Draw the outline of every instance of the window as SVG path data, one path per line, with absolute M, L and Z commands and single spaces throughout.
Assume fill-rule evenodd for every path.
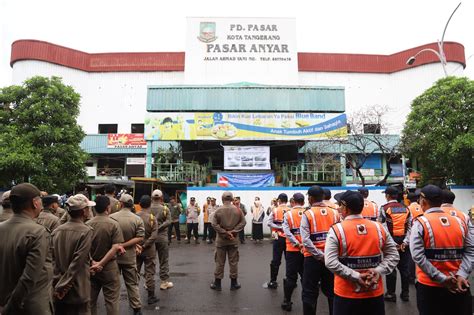
M 131 133 L 144 133 L 144 124 L 131 124 Z
M 363 128 L 364 134 L 380 134 L 381 132 L 381 128 L 380 124 L 364 124 Z
M 99 134 L 107 134 L 112 133 L 110 134 L 115 134 L 117 133 L 118 125 L 116 124 L 99 124 L 98 129 Z

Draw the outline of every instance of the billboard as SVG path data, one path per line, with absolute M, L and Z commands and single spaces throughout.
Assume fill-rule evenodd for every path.
M 147 144 L 144 138 L 144 134 L 108 134 L 107 144 L 107 148 L 146 148 Z
M 296 23 L 294 18 L 283 18 L 219 17 L 189 17 L 187 21 L 186 50 L 185 57 L 185 84 L 223 84 L 247 81 L 264 84 L 273 84 L 294 85 L 298 84 L 298 66 L 296 40 Z
M 222 172 L 218 174 L 218 186 L 223 187 L 264 187 L 273 186 L 275 183 L 275 178 L 273 173 L 230 173 Z
M 307 140 L 326 139 L 332 137 L 347 137 L 347 121 L 345 114 L 327 113 L 278 113 L 274 112 L 248 113 L 229 112 L 225 113 L 217 112 L 176 112 L 162 113 L 149 113 L 145 121 L 145 140 L 273 140 Z
M 270 146 L 224 146 L 224 169 L 235 170 L 271 170 L 270 159 Z

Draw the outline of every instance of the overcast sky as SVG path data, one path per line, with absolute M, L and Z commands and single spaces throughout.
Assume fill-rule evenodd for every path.
M 459 1 L 455 0 L 434 1 L 430 0 L 370 1 L 327 1 L 240 0 L 236 1 L 222 0 L 181 0 L 163 1 L 83 0 L 79 1 L 49 0 L 0 0 L 0 86 L 11 85 L 10 51 L 12 42 L 19 39 L 34 39 L 46 41 L 87 52 L 138 52 L 185 51 L 186 16 L 221 17 L 231 16 L 244 17 L 295 17 L 297 25 L 297 43 L 299 52 L 366 53 L 371 54 L 390 54 L 440 39 L 447 20 Z M 467 64 L 464 74 L 474 80 L 474 0 L 463 2 L 451 21 L 444 41 L 455 41 L 464 44 Z

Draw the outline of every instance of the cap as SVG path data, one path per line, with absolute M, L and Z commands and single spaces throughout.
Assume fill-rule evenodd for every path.
M 27 183 L 23 183 L 15 186 L 11 189 L 10 194 L 10 200 L 14 201 L 15 199 L 18 200 L 22 200 L 24 201 L 32 199 L 36 197 L 39 197 L 41 194 L 40 190 L 35 186 L 31 184 Z
M 354 191 L 346 191 L 340 196 L 340 200 L 341 204 L 349 208 L 350 210 L 355 212 L 359 212 L 363 209 L 364 205 L 364 199 L 362 195 L 358 192 Z
M 303 194 L 301 193 L 295 193 L 293 196 L 294 201 L 297 202 L 304 202 L 305 198 Z
M 364 187 L 360 187 L 356 190 L 358 190 L 358 192 L 363 193 L 368 193 L 368 188 Z
M 163 197 L 163 194 L 161 190 L 157 189 L 153 191 L 152 196 L 152 197 L 156 197 L 159 198 Z
M 233 194 L 231 192 L 227 191 L 223 193 L 222 198 L 224 200 L 232 200 L 233 198 Z
M 334 199 L 339 203 L 341 202 L 341 196 L 345 193 L 341 192 L 339 193 L 338 193 L 334 195 Z
M 57 197 L 54 195 L 47 195 L 49 196 L 44 196 L 42 199 L 44 205 L 50 205 L 54 203 L 58 203 L 58 197 Z
M 120 202 L 129 203 L 133 203 L 133 197 L 131 195 L 127 194 L 122 194 L 119 200 Z
M 400 192 L 398 188 L 394 186 L 388 186 L 384 191 L 384 193 L 391 196 L 396 195 L 398 195 Z
M 68 211 L 72 211 L 81 210 L 85 208 L 95 206 L 96 204 L 95 202 L 91 201 L 85 196 L 81 194 L 77 194 L 75 195 L 70 197 L 66 202 L 68 206 Z
M 2 194 L 2 196 L 0 202 L 4 202 L 2 201 L 9 199 L 10 195 L 11 190 L 10 192 L 10 190 L 7 191 Z
M 216 201 L 216 198 L 212 197 L 211 198 L 210 197 L 211 201 Z
M 282 202 L 288 201 L 288 197 L 287 194 L 283 193 L 280 193 L 278 196 L 278 200 L 284 201 Z
M 442 189 L 434 185 L 429 184 L 431 185 L 427 185 L 421 189 L 421 194 L 420 192 L 421 197 L 422 197 L 430 201 L 437 202 L 442 202 L 442 199 L 443 193 Z
M 316 197 L 323 197 L 324 195 L 324 189 L 319 186 L 315 185 L 309 188 L 307 193 L 309 196 Z

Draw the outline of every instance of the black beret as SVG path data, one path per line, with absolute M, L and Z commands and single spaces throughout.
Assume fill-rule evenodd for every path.
M 48 195 L 43 197 L 42 198 L 43 204 L 46 205 L 50 205 L 54 203 L 58 203 L 58 197 L 53 195 Z

